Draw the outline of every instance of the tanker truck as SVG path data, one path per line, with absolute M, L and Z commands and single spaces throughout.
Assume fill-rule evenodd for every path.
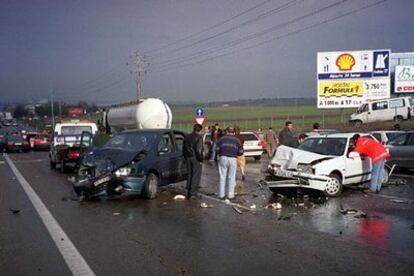
M 140 100 L 138 103 L 133 103 L 110 107 L 103 112 L 102 121 L 103 125 L 109 133 L 120 132 L 126 129 L 167 128 L 171 128 L 172 120 L 172 113 L 170 107 L 163 101 L 157 98 L 148 98 Z

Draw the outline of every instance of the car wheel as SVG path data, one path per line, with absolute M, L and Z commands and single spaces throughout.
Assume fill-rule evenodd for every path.
M 52 169 L 56 169 L 56 163 L 50 160 L 50 168 Z
M 353 121 L 353 126 L 357 128 L 361 127 L 362 123 L 362 121 L 360 120 L 357 120 Z
M 63 173 L 67 172 L 66 171 L 66 164 L 64 160 L 63 159 L 60 163 L 60 171 Z
M 399 115 L 400 116 L 395 116 L 394 118 L 394 122 L 402 122 L 403 121 L 403 117 Z
M 326 184 L 326 187 L 324 193 L 327 196 L 331 197 L 335 197 L 339 196 L 342 192 L 342 188 L 343 188 L 341 177 L 336 174 L 332 174 L 331 173 L 330 178 Z
M 389 173 L 390 175 L 390 168 L 388 166 L 384 166 L 384 171 L 382 179 L 382 185 L 387 184 L 389 180 L 390 176 Z
M 159 180 L 158 176 L 153 173 L 149 173 L 149 174 L 146 179 L 144 186 L 144 194 L 145 198 L 150 199 L 154 199 L 157 195 L 158 190 Z
M 254 158 L 257 162 L 258 161 L 261 159 L 261 156 L 254 156 Z

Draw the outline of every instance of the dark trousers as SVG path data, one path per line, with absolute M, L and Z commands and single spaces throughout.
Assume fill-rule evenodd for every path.
M 197 194 L 198 193 L 199 185 L 201 179 L 202 169 L 202 165 L 195 157 L 191 157 L 186 159 L 187 165 L 187 174 L 188 172 L 187 181 L 187 190 L 188 196 L 192 196 Z

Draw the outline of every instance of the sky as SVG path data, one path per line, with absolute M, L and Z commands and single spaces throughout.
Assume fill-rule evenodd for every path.
M 318 51 L 334 51 L 376 49 L 389 49 L 393 52 L 414 52 L 413 16 L 414 0 L 190 0 L 5 0 L 0 0 L 0 101 L 26 102 L 50 97 L 67 102 L 86 101 L 101 104 L 117 103 L 136 99 L 136 51 L 140 56 L 141 89 L 142 97 L 158 97 L 168 102 L 204 102 L 262 98 L 301 97 L 316 97 L 316 56 Z

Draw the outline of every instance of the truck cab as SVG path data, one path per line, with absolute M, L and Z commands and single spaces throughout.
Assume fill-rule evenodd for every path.
M 80 120 L 71 120 L 73 121 L 59 123 L 55 126 L 51 145 L 49 154 L 50 162 L 50 166 L 53 170 L 59 165 L 61 171 L 64 172 L 67 170 L 68 166 L 78 167 L 79 163 L 80 155 L 80 146 L 81 136 L 83 132 L 88 132 L 95 136 L 97 131 L 97 127 L 95 123 L 79 121 Z

